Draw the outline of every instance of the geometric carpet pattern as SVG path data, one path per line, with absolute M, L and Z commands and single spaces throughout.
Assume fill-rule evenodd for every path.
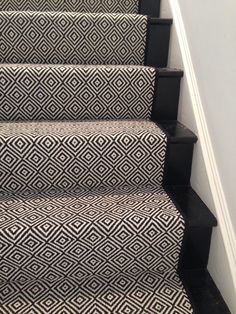
M 82 0 L 22 0 L 1 0 L 0 5 L 0 11 L 18 11 L 16 10 L 25 11 L 67 11 L 80 12 L 103 13 L 129 13 L 133 14 L 138 13 L 139 5 L 139 0 Z
M 151 121 L 152 107 L 158 86 L 156 68 L 144 67 L 150 19 L 146 16 L 138 14 L 142 1 L 134 0 L 0 0 L 0 314 L 193 314 L 192 306 L 178 272 L 186 228 L 184 217 L 162 187 L 167 149 L 167 136 L 156 122 Z M 152 1 L 148 0 L 144 5 L 153 5 Z M 166 39 L 168 34 L 161 31 Z M 168 90 L 164 92 L 168 98 Z
M 104 277 L 108 279 L 120 273 L 125 273 L 134 278 L 147 271 L 163 274 L 177 268 L 185 226 L 184 220 L 168 196 L 163 188 L 136 188 L 104 189 L 97 192 L 83 191 L 78 190 L 44 195 L 31 194 L 24 197 L 1 197 L 1 207 L 0 237 L 2 242 L 0 268 L 0 277 L 2 281 L 18 281 L 22 282 L 39 279 L 46 280 L 57 280 L 65 276 L 77 278 L 81 282 L 92 275 Z
M 136 14 L 99 14 L 67 12 L 0 12 L 0 40 L 1 46 L 0 63 L 4 63 L 65 64 L 124 64 L 143 65 L 145 56 L 148 17 Z
M 0 120 L 4 121 L 37 120 L 89 120 L 104 119 L 108 120 L 121 119 L 150 119 L 154 95 L 156 72 L 155 68 L 140 66 L 118 66 L 50 65 L 26 65 L 20 64 L 12 65 L 2 64 L 0 67 L 0 81 L 1 85 L 0 92 Z
M 105 277 L 92 276 L 86 281 L 81 284 L 74 278 L 64 278 L 55 282 L 39 281 L 35 281 L 22 284 L 18 282 L 10 282 L 0 287 L 0 297 L 2 301 L 1 314 L 42 314 L 46 313 L 53 314 L 149 314 L 192 314 L 193 311 L 187 295 L 179 278 L 176 272 L 172 272 L 165 274 L 158 274 L 147 271 L 141 275 L 136 279 L 125 274 L 119 274 L 108 281 Z
M 51 190 L 66 190 L 77 187 L 90 189 L 101 187 L 135 186 L 148 185 L 158 186 L 162 183 L 167 142 L 166 134 L 154 122 L 146 120 L 118 120 L 114 121 L 92 121 L 74 122 L 70 121 L 62 122 L 42 122 L 0 123 L 0 144 L 1 148 L 0 161 L 0 193 L 9 192 L 15 193 L 19 192 Z
M 26 196 L 1 196 L 0 214 L 2 218 L 0 223 L 1 241 L 1 249 L 0 274 L 2 279 L 0 287 L 0 295 L 3 302 L 3 313 L 72 313 L 171 313 L 188 314 L 193 312 L 182 284 L 176 273 L 185 229 L 185 221 L 169 197 L 162 188 L 142 188 L 101 189 L 93 192 L 76 190 L 65 193 L 47 194 L 33 194 Z

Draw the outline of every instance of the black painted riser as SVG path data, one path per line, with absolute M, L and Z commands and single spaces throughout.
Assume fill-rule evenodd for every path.
M 154 17 L 158 17 L 160 13 L 160 0 L 140 0 L 139 9 L 139 13 L 141 14 L 148 15 Z
M 208 264 L 209 254 L 211 241 L 212 231 L 212 227 L 192 227 L 187 230 L 186 235 L 186 239 L 185 248 L 181 265 L 181 270 L 187 270 L 206 269 Z
M 156 97 L 155 97 L 152 109 L 152 119 L 156 121 L 169 120 L 177 120 L 178 109 L 180 89 L 181 80 L 181 76 L 177 76 L 174 77 L 170 76 L 166 77 L 162 75 L 161 68 L 159 71 L 159 77 L 157 81 L 156 92 Z
M 157 67 L 166 67 L 168 62 L 169 46 L 170 37 L 170 33 L 172 21 L 171 19 L 158 19 L 150 18 L 149 23 L 148 37 L 147 41 L 146 56 L 145 65 Z
M 174 143 L 170 143 L 167 148 L 166 167 L 165 165 L 164 184 L 167 185 L 189 185 L 190 183 L 191 172 L 194 144 L 188 143 L 180 143 L 176 144 Z

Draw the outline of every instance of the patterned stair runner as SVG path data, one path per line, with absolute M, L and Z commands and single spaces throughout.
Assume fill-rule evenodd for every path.
M 13 63 L 20 63 L 83 64 L 133 64 L 140 65 L 144 64 L 146 43 L 147 21 L 147 16 L 131 14 L 93 14 L 89 13 L 59 12 L 0 12 L 0 39 L 1 47 L 0 62 Z
M 186 226 L 184 218 L 162 186 L 167 148 L 167 136 L 151 118 L 153 103 L 158 86 L 156 69 L 144 66 L 147 43 L 149 20 L 147 16 L 139 15 L 139 0 L 1 0 L 0 5 L 0 314 L 7 314 L 167 314 L 192 314 L 193 310 L 186 291 L 178 273 Z
M 166 136 L 154 122 L 144 120 L 136 121 L 121 120 L 116 121 L 72 122 L 49 122 L 5 123 L 0 124 L 0 144 L 1 148 L 0 167 L 1 178 L 0 183 L 0 193 L 39 190 L 70 189 L 76 187 L 87 188 L 124 186 L 136 186 L 149 184 L 158 185 L 162 184 L 166 145 Z
M 154 92 L 156 72 L 155 68 L 140 66 L 70 66 L 66 65 L 62 66 L 42 65 L 0 65 L 0 80 L 1 86 L 0 101 L 1 105 L 0 116 L 0 120 L 4 121 L 31 120 L 66 120 L 127 119 L 149 119 L 151 116 L 151 110 L 154 96 Z
M 2 197 L 0 209 L 3 213 L 0 225 L 2 246 L 2 258 L 0 264 L 0 274 L 2 281 L 1 299 L 4 305 L 4 313 L 66 313 L 193 313 L 182 284 L 176 272 L 178 265 L 185 227 L 184 219 L 168 196 L 162 188 L 123 188 L 115 190 L 101 190 L 93 193 L 86 191 L 74 191 L 49 195 L 32 194 L 25 197 Z
M 139 0 L 1 0 L 0 7 L 0 11 L 18 11 L 16 10 L 25 11 L 62 11 L 81 12 L 102 13 L 127 13 L 134 14 L 138 13 L 139 5 Z

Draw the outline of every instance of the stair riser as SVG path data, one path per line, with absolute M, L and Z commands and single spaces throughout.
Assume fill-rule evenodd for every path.
M 66 0 L 59 0 L 55 1 L 47 0 L 48 1 L 42 0 L 38 1 L 34 0 L 1 0 L 0 7 L 0 11 L 64 11 L 100 13 L 138 13 L 146 15 L 154 16 L 158 17 L 160 8 L 160 0 L 131 0 L 127 1 L 123 0 L 109 1 L 99 1 L 101 0 L 94 1 L 86 0 L 88 1 Z
M 152 119 L 156 121 L 164 120 L 172 120 L 176 119 L 179 97 L 179 93 L 181 73 L 168 71 L 168 77 L 163 76 L 162 69 L 155 70 L 154 68 L 129 66 L 130 67 L 99 66 L 95 67 L 87 66 L 59 66 L 33 65 L 29 66 L 19 65 L 2 65 L 0 68 L 0 101 L 1 105 L 0 112 L 0 121 L 54 120 L 90 120 L 103 119 L 107 120 L 122 119 Z M 177 73 L 179 73 L 179 76 L 171 77 Z
M 2 166 L 0 166 L 2 176 L 0 192 L 22 192 L 38 190 L 39 191 L 55 189 L 65 190 L 77 187 L 86 188 L 95 188 L 99 186 L 116 186 L 129 185 L 133 186 L 150 184 L 161 185 L 163 169 L 161 166 L 165 159 L 165 165 L 163 177 L 164 184 L 169 185 L 188 185 L 190 181 L 193 150 L 193 144 L 168 144 L 167 149 L 166 161 L 164 156 L 160 157 L 160 151 L 164 151 L 164 145 L 162 148 L 155 144 L 156 148 L 138 144 L 137 150 L 133 150 L 131 155 L 122 153 L 124 155 L 129 155 L 129 159 L 125 158 L 127 165 L 130 169 L 127 174 L 124 169 L 125 165 L 120 162 L 121 154 L 123 150 L 118 148 L 110 151 L 110 154 L 114 153 L 120 155 L 117 160 L 108 160 L 103 157 L 95 157 L 92 164 L 85 161 L 81 162 L 82 155 L 85 156 L 85 146 L 81 156 L 80 147 L 75 148 L 66 144 L 67 140 L 53 139 L 54 144 L 51 150 L 53 157 L 47 152 L 48 148 L 42 144 L 46 140 L 42 138 L 37 141 L 33 141 L 24 148 L 27 153 L 24 154 L 13 145 L 9 141 L 3 150 L 4 154 L 11 154 L 15 161 L 9 164 L 9 160 L 2 155 Z M 139 150 L 145 150 L 145 155 L 141 156 L 146 163 L 146 167 L 143 163 L 141 159 L 138 163 L 134 156 L 139 154 Z M 34 154 L 40 155 L 43 150 L 43 161 L 38 162 L 34 161 Z M 65 161 L 60 162 L 58 159 L 59 153 L 66 154 Z M 102 164 L 106 164 L 107 170 L 104 175 L 105 169 L 98 169 Z M 93 146 L 90 150 L 88 143 L 87 152 L 93 154 Z M 152 169 L 146 173 L 148 163 Z M 104 155 L 108 147 L 101 150 Z M 93 172 L 95 172 L 94 183 L 93 180 Z M 25 143 L 29 140 L 22 138 Z M 132 145 L 136 145 L 134 138 Z M 24 173 L 24 169 L 29 171 Z M 87 180 L 91 176 L 91 181 Z M 150 153 L 147 152 L 150 148 Z M 153 166 L 155 163 L 157 167 Z M 50 173 L 50 167 L 52 168 Z
M 2 257 L 0 264 L 0 275 L 2 281 L 26 281 L 38 279 L 52 281 L 66 276 L 77 279 L 81 282 L 92 275 L 100 276 L 108 280 L 120 273 L 128 275 L 135 279 L 147 271 L 158 274 L 163 275 L 169 271 L 178 268 L 179 258 L 185 228 L 185 224 L 183 219 L 162 189 L 156 189 L 146 194 L 139 189 L 134 191 L 126 189 L 125 193 L 108 192 L 98 195 L 87 192 L 82 195 L 75 191 L 71 197 L 63 194 L 47 198 L 37 195 L 31 198 L 13 199 L 8 204 L 7 200 L 1 200 L 1 210 L 4 211 L 0 232 L 2 245 L 1 251 Z
M 0 120 L 5 121 L 49 120 L 96 120 L 101 119 L 105 120 L 126 119 L 150 119 L 155 87 L 156 72 L 155 68 L 129 66 L 131 67 L 99 66 L 95 67 L 89 66 L 48 66 L 44 65 L 38 66 L 33 65 L 31 66 L 15 65 L 17 66 L 0 66 L 0 101 L 1 105 L 0 112 Z
M 190 183 L 192 163 L 194 144 L 192 143 L 169 143 L 168 145 L 166 159 L 164 175 L 163 181 L 165 185 L 184 185 L 188 186 Z
M 161 184 L 163 176 L 166 146 L 166 135 L 153 123 L 144 121 L 130 122 L 123 121 L 122 124 L 118 121 L 112 123 L 108 122 L 98 123 L 85 122 L 77 123 L 59 123 L 55 124 L 45 123 L 27 123 L 23 125 L 19 124 L 14 125 L 1 123 L 2 132 L 0 136 L 1 158 L 0 170 L 1 174 L 1 192 L 18 192 L 52 190 L 56 189 L 65 190 L 77 187 L 89 189 L 99 187 L 132 186 L 137 186 L 150 184 L 157 186 Z
M 165 77 L 159 76 L 156 89 L 157 89 L 152 109 L 152 118 L 154 121 L 171 120 L 177 120 L 178 109 L 179 101 L 180 87 L 181 81 L 181 77 Z
M 2 123 L 1 148 L 1 193 L 54 190 L 55 189 L 66 190 L 77 187 L 84 188 L 89 188 L 121 186 L 137 186 L 151 184 L 155 186 L 163 183 L 167 185 L 189 185 L 190 181 L 193 151 L 195 138 L 170 138 L 168 134 L 160 133 L 154 123 L 150 123 L 151 128 L 147 133 L 146 130 L 133 134 L 130 128 L 125 130 L 124 125 L 130 126 L 130 122 L 124 120 L 113 124 L 115 132 L 110 134 L 104 129 L 98 129 L 94 134 L 84 133 L 88 124 L 84 122 L 76 123 L 58 123 L 58 128 L 50 128 L 55 124 L 45 123 L 28 123 L 26 129 L 21 129 L 27 133 L 29 129 L 30 135 L 16 135 L 21 124 L 10 125 L 6 128 L 7 124 Z M 137 121 L 140 130 L 143 122 Z M 109 122 L 103 122 L 103 125 L 109 127 Z M 95 131 L 97 127 L 94 121 Z
M 189 227 L 186 233 L 186 239 L 184 247 L 184 253 L 182 257 L 181 264 L 181 270 L 188 270 L 207 269 L 211 243 L 212 231 L 213 227 Z
M 153 17 L 159 17 L 160 13 L 160 0 L 140 0 L 139 9 L 139 13 L 142 14 L 147 15 Z
M 157 20 L 154 24 L 151 20 L 148 27 L 148 20 L 146 16 L 136 15 L 113 15 L 93 14 L 42 12 L 0 12 L 0 26 L 3 31 L 0 35 L 1 45 L 2 51 L 0 59 L 0 63 L 36 63 L 45 64 L 47 63 L 56 64 L 144 64 L 157 66 L 166 66 L 166 62 L 168 54 L 170 23 Z M 147 29 L 149 29 L 149 33 L 147 36 Z
M 145 65 L 156 67 L 166 67 L 168 63 L 169 45 L 170 37 L 170 33 L 172 21 L 170 20 L 166 20 L 150 19 L 149 30 L 147 40 L 146 56 L 145 61 Z

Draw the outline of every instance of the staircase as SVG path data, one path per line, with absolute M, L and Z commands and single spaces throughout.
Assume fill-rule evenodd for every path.
M 167 68 L 171 19 L 159 19 L 159 1 L 147 0 L 103 0 L 2 0 L 0 5 L 0 248 L 0 314 L 72 313 L 91 314 L 153 314 L 157 313 L 188 314 L 197 313 L 185 278 L 187 273 L 206 269 L 207 265 L 212 229 L 216 224 L 215 218 L 190 186 L 190 180 L 193 149 L 197 139 L 193 133 L 177 121 L 180 84 L 183 74 L 181 70 Z

